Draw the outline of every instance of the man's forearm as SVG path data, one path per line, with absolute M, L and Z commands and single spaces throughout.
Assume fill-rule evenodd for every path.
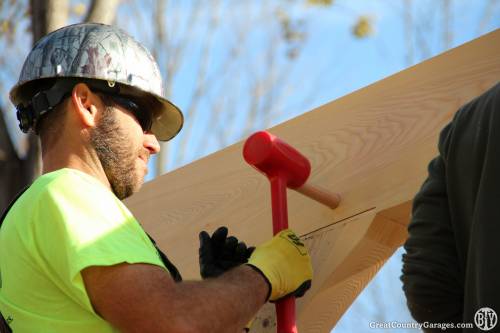
M 95 311 L 119 330 L 126 333 L 168 332 L 183 333 L 201 332 L 205 333 L 216 332 L 241 332 L 241 330 L 263 304 L 269 291 L 265 278 L 249 266 L 243 265 L 227 272 L 218 278 L 198 281 L 175 283 L 162 267 L 146 264 L 120 264 L 112 266 L 93 266 L 82 271 L 85 285 Z
M 163 267 L 147 264 L 130 264 L 124 263 L 111 266 L 91 266 L 81 271 L 89 297 L 96 313 L 123 332 L 150 332 L 201 333 L 240 332 L 265 302 L 267 298 L 276 299 L 310 286 L 312 275 L 312 267 L 310 259 L 303 244 L 296 244 L 296 235 L 290 230 L 284 230 L 267 242 L 256 248 L 249 260 L 249 265 L 238 266 L 216 278 L 189 282 L 175 283 Z M 297 247 L 302 247 L 303 252 L 297 251 Z
M 263 276 L 247 265 L 243 265 L 229 271 L 217 278 L 200 281 L 190 281 L 176 284 L 171 296 L 172 304 L 172 310 L 178 319 L 184 318 L 194 324 L 195 331 L 204 332 L 239 332 L 252 318 L 258 310 L 265 302 L 269 287 Z

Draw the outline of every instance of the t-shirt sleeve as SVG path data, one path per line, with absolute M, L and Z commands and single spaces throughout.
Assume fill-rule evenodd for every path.
M 51 185 L 42 195 L 35 209 L 35 217 L 39 223 L 33 223 L 34 242 L 39 248 L 39 253 L 42 266 L 46 268 L 48 275 L 71 296 L 88 306 L 90 305 L 80 273 L 84 268 L 92 266 L 107 266 L 123 263 L 146 263 L 164 267 L 156 250 L 139 224 L 125 206 L 110 192 L 103 188 L 97 188 L 82 181 L 71 186 Z

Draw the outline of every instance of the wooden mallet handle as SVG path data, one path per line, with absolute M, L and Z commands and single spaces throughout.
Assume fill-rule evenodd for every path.
M 340 194 L 328 191 L 317 186 L 311 185 L 306 183 L 299 187 L 293 189 L 296 191 L 306 196 L 327 206 L 333 209 L 337 208 L 341 200 Z

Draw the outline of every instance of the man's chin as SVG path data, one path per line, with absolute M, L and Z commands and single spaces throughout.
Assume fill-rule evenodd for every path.
M 141 181 L 138 182 L 134 189 L 133 193 L 135 193 L 139 191 L 142 187 L 144 183 L 144 176 L 143 178 L 142 176 Z
M 138 169 L 140 170 L 136 170 L 136 177 L 134 183 L 132 187 L 132 193 L 129 195 L 131 195 L 139 191 L 142 187 L 143 186 L 145 177 L 147 173 L 147 168 L 146 170 Z
M 123 200 L 131 196 L 135 193 L 139 191 L 143 184 L 143 181 L 137 181 L 133 184 L 129 184 L 124 186 L 113 186 L 113 191 L 116 196 L 121 200 Z
M 142 175 L 142 180 L 148 173 L 148 162 L 142 159 L 143 158 L 138 158 L 137 161 L 136 166 L 136 170 L 141 170 L 139 171 Z

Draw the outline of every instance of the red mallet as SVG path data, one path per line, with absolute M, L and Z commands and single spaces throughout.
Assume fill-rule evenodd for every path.
M 313 186 L 305 184 L 310 174 L 311 167 L 309 161 L 298 151 L 275 136 L 265 131 L 260 131 L 250 136 L 246 141 L 243 150 L 243 155 L 246 162 L 267 176 L 271 185 L 273 232 L 275 234 L 288 227 L 287 201 L 286 190 L 289 187 L 332 208 L 336 208 L 340 201 L 340 196 L 335 193 L 330 193 Z M 294 297 L 288 297 L 276 303 L 277 323 L 277 333 L 296 333 L 295 314 L 295 301 Z

